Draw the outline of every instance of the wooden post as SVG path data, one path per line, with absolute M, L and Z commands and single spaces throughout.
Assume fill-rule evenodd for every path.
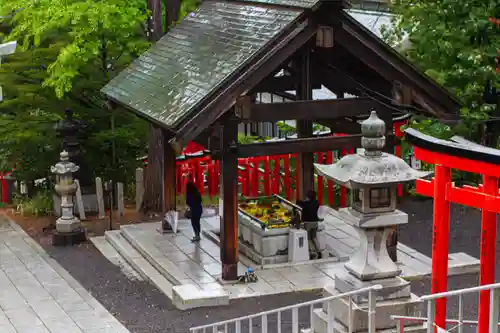
M 496 223 L 496 213 L 488 211 L 483 209 L 481 214 L 482 218 L 481 230 L 480 253 L 480 285 L 485 285 L 495 283 L 496 237 L 497 228 Z M 479 305 L 478 332 L 487 332 L 489 328 L 490 304 L 490 290 L 480 291 Z M 483 176 L 483 193 L 493 196 L 497 196 L 498 192 L 498 179 L 495 177 L 487 176 Z
M 447 292 L 448 266 L 448 255 L 450 212 L 450 205 L 446 198 L 446 189 L 451 180 L 451 169 L 442 165 L 435 165 L 434 190 L 434 207 L 433 230 L 432 257 L 432 278 L 431 293 Z M 446 298 L 441 298 L 436 301 L 436 308 L 435 325 L 446 330 Z
M 139 212 L 141 208 L 144 195 L 144 172 L 143 168 L 137 168 L 136 171 L 136 180 L 135 178 L 136 184 L 136 196 L 135 200 L 136 206 L 136 211 Z
M 297 67 L 299 74 L 300 81 L 297 84 L 296 95 L 298 100 L 313 100 L 312 92 L 310 50 L 307 44 L 300 58 L 297 62 Z M 301 199 L 299 195 L 303 197 L 307 194 L 308 191 L 314 189 L 314 153 L 302 153 L 298 155 L 298 184 L 297 199 Z M 296 122 L 298 138 L 313 137 L 313 125 L 312 121 L 306 121 L 302 120 Z
M 222 154 L 221 167 L 221 195 L 223 203 L 220 226 L 221 262 L 222 260 L 222 280 L 236 280 L 238 275 L 238 227 L 237 204 L 238 197 L 237 188 L 238 164 L 238 159 L 235 151 L 232 151 L 230 147 L 236 145 L 237 141 L 237 123 L 233 120 L 226 120 L 221 127 L 221 145 L 220 149 Z
M 164 131 L 164 161 L 163 190 L 164 202 L 163 209 L 164 213 L 176 209 L 176 154 L 172 146 L 168 142 L 168 138 L 166 137 Z

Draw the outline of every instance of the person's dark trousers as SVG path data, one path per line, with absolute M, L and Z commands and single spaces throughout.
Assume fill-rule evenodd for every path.
M 195 237 L 199 237 L 201 232 L 201 227 L 200 223 L 201 217 L 200 215 L 193 215 L 191 219 L 191 222 L 193 230 L 195 234 Z

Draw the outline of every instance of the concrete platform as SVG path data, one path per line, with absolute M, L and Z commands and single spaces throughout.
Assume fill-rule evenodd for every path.
M 255 266 L 244 256 L 240 256 L 239 273 L 243 274 L 249 266 L 255 268 L 259 281 L 255 283 L 243 284 L 222 284 L 218 282 L 221 276 L 220 248 L 211 238 L 205 237 L 197 244 L 191 243 L 192 233 L 190 222 L 183 219 L 179 221 L 179 234 L 161 234 L 156 231 L 161 226 L 160 222 L 146 223 L 122 226 L 120 230 L 107 232 L 105 238 L 121 257 L 144 279 L 154 284 L 181 309 L 228 304 L 230 300 L 296 291 L 320 290 L 329 285 L 334 285 L 335 276 L 344 272 L 344 264 L 360 243 L 355 231 L 336 217 L 334 212 L 326 216 L 327 245 L 332 253 L 338 254 L 334 261 L 311 261 L 295 265 L 285 264 L 270 265 L 263 269 Z M 398 244 L 398 256 L 403 278 L 407 280 L 418 280 L 430 275 L 432 259 L 402 244 Z M 479 260 L 462 253 L 450 254 L 450 275 L 472 273 L 479 271 Z M 209 231 L 219 227 L 219 217 L 213 216 L 202 219 L 202 230 Z M 109 255 L 109 251 L 103 251 L 105 255 Z

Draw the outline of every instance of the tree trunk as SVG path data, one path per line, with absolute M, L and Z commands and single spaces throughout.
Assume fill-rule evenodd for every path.
M 160 213 L 163 211 L 163 175 L 164 143 L 162 130 L 154 125 L 150 124 L 150 127 L 148 135 L 148 165 L 145 171 L 144 194 L 143 205 L 142 209 L 144 213 L 151 213 L 149 212 Z
M 164 150 L 163 146 L 164 142 L 162 130 L 150 123 L 148 135 L 148 165 L 145 171 L 144 188 L 144 196 L 141 210 L 145 213 L 159 213 L 163 212 L 163 175 L 164 171 L 163 166 Z M 153 42 L 157 41 L 163 36 L 161 5 L 161 0 L 148 0 L 148 9 L 152 12 L 148 24 L 148 33 L 149 39 Z

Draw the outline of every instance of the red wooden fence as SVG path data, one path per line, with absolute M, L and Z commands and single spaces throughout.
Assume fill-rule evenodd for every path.
M 238 178 L 242 196 L 251 196 L 280 194 L 288 199 L 293 200 L 301 196 L 296 185 L 298 175 L 296 171 L 292 173 L 291 166 L 296 162 L 297 154 L 289 154 L 288 155 L 257 157 L 240 159 Z M 214 197 L 219 194 L 220 166 L 219 161 L 212 160 L 209 154 L 203 154 L 202 147 L 191 142 L 184 151 L 184 158 L 177 160 L 177 176 L 176 189 L 178 194 L 182 194 L 189 179 L 193 180 L 202 194 Z M 320 203 L 345 207 L 347 202 L 347 191 L 346 187 L 341 187 L 339 193 L 336 193 L 334 184 L 330 180 L 325 183 L 322 176 L 317 176 L 315 185 Z M 333 164 L 334 160 L 334 151 L 315 153 L 315 163 Z M 0 174 L 0 202 L 8 202 L 7 182 L 4 177 L 11 173 Z M 394 124 L 394 133 L 400 139 L 403 135 L 401 127 L 406 124 L 406 119 Z M 355 150 L 341 150 L 338 154 L 338 158 L 348 154 L 352 154 Z M 401 147 L 396 145 L 395 152 L 397 156 L 401 155 Z M 402 195 L 401 185 L 398 189 L 398 195 Z

